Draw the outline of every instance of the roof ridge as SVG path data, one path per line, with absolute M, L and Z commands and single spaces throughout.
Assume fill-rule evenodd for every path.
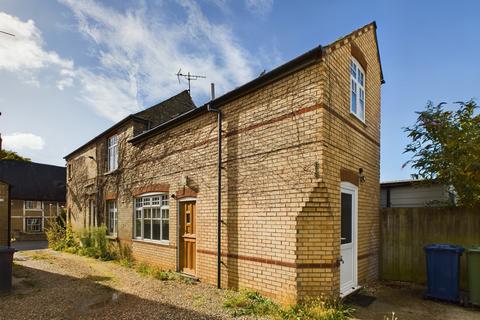
M 0 161 L 5 161 L 18 163 L 27 164 L 41 165 L 44 166 L 55 167 L 64 169 L 65 167 L 66 166 L 62 166 L 50 164 L 36 162 L 30 161 L 26 161 L 11 159 L 0 159 Z
M 138 118 L 138 115 L 147 110 L 155 107 L 162 104 L 167 102 L 185 93 L 189 94 L 187 89 L 184 90 L 168 98 L 153 105 L 149 107 L 135 113 L 129 115 L 133 116 L 137 116 Z

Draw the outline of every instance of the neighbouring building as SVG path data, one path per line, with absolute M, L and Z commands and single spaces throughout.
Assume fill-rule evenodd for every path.
M 221 140 L 221 287 L 251 288 L 285 303 L 324 293 L 346 295 L 378 277 L 380 231 L 379 226 L 380 189 L 379 175 L 380 153 L 380 90 L 383 78 L 374 22 L 326 46 L 320 46 L 199 107 L 195 107 L 187 91 L 144 111 L 127 117 L 65 157 L 67 164 L 67 207 L 69 220 L 75 229 L 102 224 L 106 225 L 111 239 L 131 248 L 134 258 L 193 276 L 207 283 L 217 284 L 218 225 L 217 220 L 218 118 L 222 126 Z
M 11 188 L 10 197 L 10 228 L 11 236 L 17 240 L 45 240 L 45 229 L 51 221 L 59 215 L 66 201 L 66 168 L 62 167 L 31 162 L 11 160 L 0 160 L 0 179 L 9 184 Z
M 420 180 L 397 180 L 395 181 L 386 181 L 381 183 L 381 208 L 400 207 L 411 207 L 442 206 L 453 205 L 457 200 L 452 188 L 444 184 L 434 183 L 436 184 L 426 184 Z
M 9 184 L 5 182 L 0 180 L 0 247 L 5 246 L 10 246 L 9 228 L 10 224 L 10 213 Z

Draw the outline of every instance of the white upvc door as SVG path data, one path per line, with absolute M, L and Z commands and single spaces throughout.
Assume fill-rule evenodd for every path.
M 353 184 L 342 182 L 341 185 L 341 241 L 340 252 L 341 256 L 340 265 L 340 294 L 342 297 L 347 295 L 357 289 L 358 285 L 357 276 L 357 215 L 358 193 L 358 188 Z

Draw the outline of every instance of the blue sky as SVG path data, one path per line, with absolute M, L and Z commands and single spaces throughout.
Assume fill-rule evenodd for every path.
M 1 0 L 0 5 L 0 30 L 16 33 L 15 39 L 0 35 L 0 130 L 6 147 L 13 149 L 37 162 L 65 165 L 62 157 L 127 114 L 149 106 L 186 88 L 186 83 L 178 83 L 174 74 L 178 69 L 206 75 L 208 80 L 193 82 L 192 92 L 198 105 L 207 100 L 210 81 L 216 83 L 219 95 L 255 77 L 264 69 L 269 70 L 320 44 L 327 44 L 361 26 L 375 20 L 378 26 L 378 38 L 386 83 L 382 88 L 382 128 L 381 179 L 386 180 L 409 178 L 411 171 L 400 167 L 409 157 L 401 152 L 408 141 L 402 129 L 416 121 L 414 111 L 422 109 L 428 100 L 449 102 L 477 98 L 480 65 L 478 61 L 480 21 L 478 17 L 480 1 L 362 1 L 301 1 L 250 0 L 156 1 L 51 1 Z

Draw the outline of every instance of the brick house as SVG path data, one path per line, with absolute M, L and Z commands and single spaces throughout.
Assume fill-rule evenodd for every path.
M 205 282 L 232 288 L 251 288 L 281 301 L 289 302 L 324 293 L 347 295 L 369 281 L 378 278 L 379 228 L 380 91 L 383 80 L 374 22 L 326 46 L 320 46 L 195 109 L 186 91 L 172 98 L 168 108 L 163 103 L 126 118 L 67 156 L 68 170 L 67 206 L 69 218 L 74 228 L 103 223 L 107 225 L 111 238 L 131 247 L 134 258 L 197 277 Z M 221 266 L 218 276 L 218 159 L 218 120 L 221 124 Z M 155 119 L 149 118 L 158 113 L 163 115 Z
M 12 236 L 17 240 L 45 240 L 45 229 L 51 220 L 56 218 L 60 213 L 66 201 L 66 168 L 62 167 L 31 162 L 11 160 L 0 160 L 0 179 L 9 184 L 11 188 L 10 195 L 10 231 Z
M 0 180 L 0 247 L 5 246 L 10 246 L 10 239 L 9 235 L 10 231 L 9 229 L 10 221 L 10 205 L 9 207 L 10 202 L 9 198 L 10 190 L 9 184 L 5 182 Z

